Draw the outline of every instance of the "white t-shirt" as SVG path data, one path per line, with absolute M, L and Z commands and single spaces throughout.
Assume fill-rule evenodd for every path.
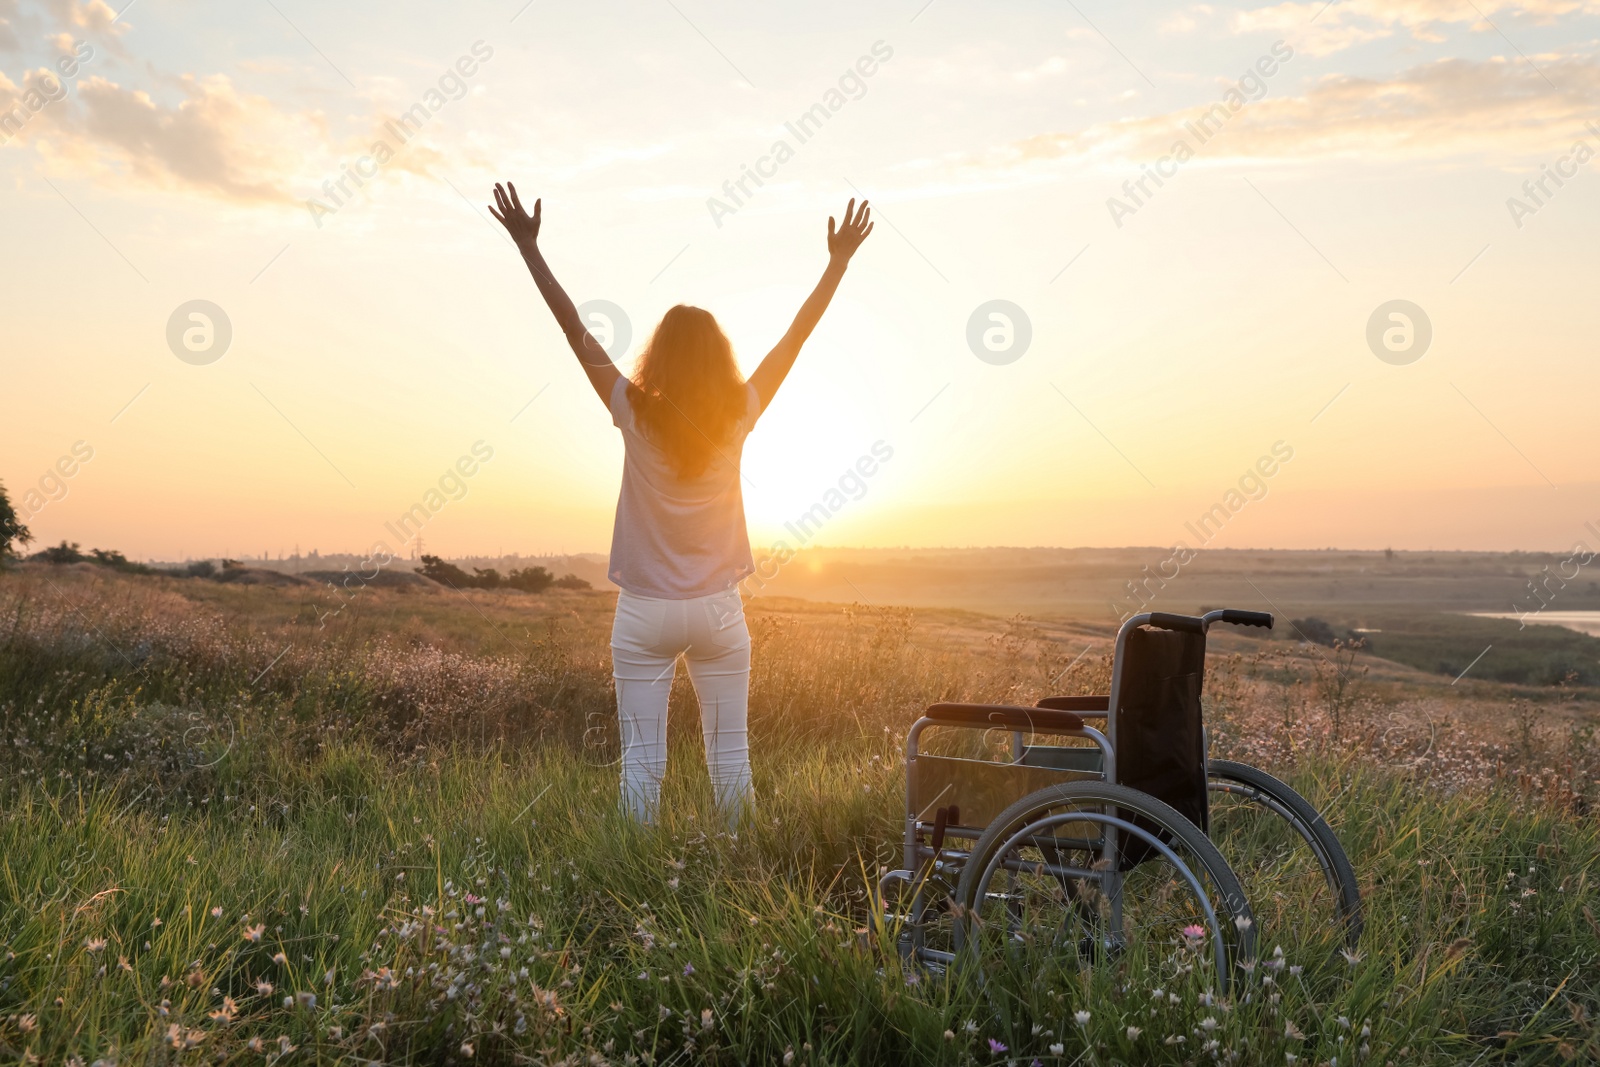
M 718 445 L 705 469 L 693 478 L 681 479 L 664 453 L 638 427 L 629 394 L 631 384 L 625 376 L 616 382 L 609 403 L 615 425 L 623 432 L 625 460 L 609 562 L 609 579 L 631 594 L 662 599 L 685 600 L 723 592 L 754 572 L 741 492 L 739 465 L 743 443 L 761 411 L 755 388 L 747 385 L 748 411 L 726 443 Z

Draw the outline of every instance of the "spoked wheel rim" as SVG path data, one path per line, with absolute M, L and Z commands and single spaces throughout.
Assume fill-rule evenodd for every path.
M 1202 938 L 1208 944 L 1219 987 L 1227 986 L 1233 956 L 1230 939 L 1202 881 L 1178 853 L 1152 833 L 1126 819 L 1103 812 L 1080 810 L 1051 814 L 1019 829 L 996 851 L 980 877 L 968 908 L 963 940 L 976 948 L 984 941 L 985 900 L 1004 905 L 1006 949 L 1014 951 L 1029 941 L 1052 953 L 1075 951 L 1082 957 L 1112 959 L 1153 947 L 1143 944 L 1147 939 L 1160 938 L 1162 950 L 1181 946 L 1193 949 Z M 1043 858 L 1048 852 L 1088 853 L 1087 849 L 1061 849 L 1033 844 L 1041 837 L 1053 837 L 1055 828 L 1086 823 L 1138 839 L 1152 848 L 1191 895 L 1192 906 L 1149 924 L 1132 921 L 1141 903 L 1128 898 L 1130 872 L 1117 872 L 1103 858 L 1086 867 L 1062 864 L 1055 857 Z M 1056 897 L 1056 916 L 1022 914 L 1044 902 L 1019 883 L 1030 874 L 1062 889 L 1069 884 L 1076 888 Z M 1182 935 L 1182 930 L 1199 926 L 1205 931 L 1200 937 Z M 1007 883 L 1003 890 L 995 883 L 998 875 Z M 1040 938 L 1039 930 L 1048 930 L 1050 935 Z M 1029 853 L 1041 854 L 1039 859 L 1027 858 Z

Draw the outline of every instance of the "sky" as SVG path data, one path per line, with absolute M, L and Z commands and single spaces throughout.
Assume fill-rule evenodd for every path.
M 542 249 L 558 277 L 627 366 L 666 308 L 686 301 L 718 315 L 747 373 L 776 341 L 826 264 L 826 219 L 864 195 L 880 222 L 743 455 L 744 489 L 753 542 L 874 546 L 1107 545 L 1565 550 L 1600 524 L 1595 448 L 1595 231 L 1600 219 L 1600 1 L 1181 4 L 906 2 L 760 5 L 691 0 L 376 3 L 0 0 L 0 323 L 0 477 L 41 545 L 65 539 L 158 559 L 417 548 L 395 520 L 422 505 L 424 548 L 446 555 L 606 551 L 620 476 L 622 443 L 486 205 L 498 179 L 543 199 Z

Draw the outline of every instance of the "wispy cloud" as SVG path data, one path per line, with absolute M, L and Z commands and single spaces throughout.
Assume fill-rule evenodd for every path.
M 1539 57 L 1550 82 L 1519 61 L 1451 59 L 1415 66 L 1389 79 L 1338 75 L 1325 78 L 1299 96 L 1267 96 L 1245 107 L 1206 149 L 1208 161 L 1259 160 L 1308 162 L 1341 157 L 1407 161 L 1482 158 L 1498 161 L 1542 154 L 1562 145 L 1595 115 L 1592 104 L 1600 92 L 1600 62 L 1588 57 Z M 1064 167 L 1148 163 L 1170 152 L 1185 123 L 1196 121 L 1216 105 L 1210 102 L 1177 111 L 1094 124 L 1077 131 L 1046 133 L 999 145 L 984 153 L 910 162 L 899 169 L 909 180 L 948 192 L 1036 182 Z
M 1311 0 L 1292 2 L 1239 11 L 1233 17 L 1233 30 L 1242 33 L 1264 31 L 1292 33 L 1296 48 L 1312 56 L 1330 54 L 1364 42 L 1405 34 L 1417 40 L 1440 42 L 1443 27 L 1463 25 L 1488 33 L 1495 29 L 1485 19 L 1525 17 L 1546 25 L 1563 15 L 1600 12 L 1600 3 L 1595 0 L 1476 0 L 1472 3 L 1455 0 L 1334 0 Z

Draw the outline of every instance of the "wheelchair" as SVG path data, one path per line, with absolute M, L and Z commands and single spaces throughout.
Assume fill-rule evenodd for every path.
M 1288 785 L 1250 765 L 1209 759 L 1200 703 L 1207 631 L 1214 622 L 1272 628 L 1272 614 L 1225 608 L 1198 617 L 1152 612 L 1128 618 L 1116 636 L 1109 695 L 1046 697 L 1036 707 L 938 702 L 907 733 L 903 867 L 882 876 L 878 895 L 905 960 L 941 970 L 970 957 L 984 976 L 1009 969 L 1021 983 L 1039 985 L 1053 969 L 1077 973 L 1100 962 L 1124 989 L 1138 973 L 1157 987 L 1199 973 L 1207 987 L 1227 992 L 1237 968 L 1252 967 L 1263 921 L 1277 943 L 1318 954 L 1354 948 L 1363 927 L 1357 879 L 1336 836 L 1318 811 Z M 1040 744 L 1041 734 L 1067 743 Z

